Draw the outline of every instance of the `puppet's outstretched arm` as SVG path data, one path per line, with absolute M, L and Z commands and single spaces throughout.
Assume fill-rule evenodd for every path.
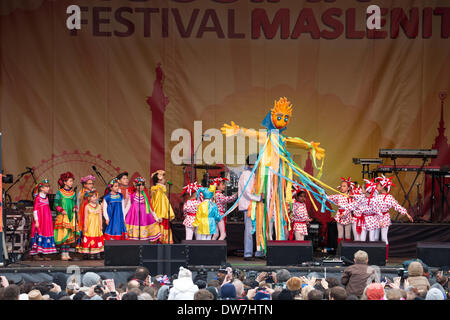
M 319 147 L 320 143 L 312 142 L 307 142 L 300 138 L 294 137 L 286 137 L 285 141 L 286 143 L 287 144 L 295 147 L 299 147 L 303 149 L 310 150 L 311 148 L 311 152 L 315 157 L 318 161 L 322 160 L 325 156 L 325 149 Z
M 240 127 L 232 121 L 230 125 L 226 124 L 221 128 L 222 133 L 227 137 L 230 137 L 235 135 L 242 134 L 249 137 L 258 139 L 258 140 L 263 142 L 266 140 L 267 136 L 266 132 L 243 128 Z

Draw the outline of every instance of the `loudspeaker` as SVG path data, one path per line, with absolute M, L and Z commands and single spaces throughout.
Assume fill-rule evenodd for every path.
M 186 245 L 186 256 L 188 265 L 220 266 L 225 264 L 227 260 L 227 245 L 226 241 L 222 240 L 183 240 L 182 244 Z
M 295 265 L 299 265 L 304 262 L 311 261 L 313 260 L 313 249 L 311 241 L 268 241 L 267 248 L 267 266 L 280 266 Z
M 105 266 L 138 266 L 140 263 L 140 251 L 142 248 L 142 246 L 148 243 L 147 241 L 131 240 L 105 240 L 104 255 L 104 262 Z
M 345 241 L 345 240 L 340 242 L 338 249 L 338 255 L 343 256 L 349 260 L 354 261 L 354 254 L 359 250 L 365 251 L 368 255 L 369 259 L 369 264 L 371 265 L 384 266 L 386 262 L 386 243 L 382 241 L 378 242 L 371 242 Z
M 187 267 L 186 256 L 186 246 L 183 244 L 148 244 L 143 247 L 143 265 L 149 269 L 150 273 L 155 275 L 160 274 L 166 275 L 170 276 L 178 273 L 180 266 Z
M 421 259 L 423 262 L 429 266 L 436 267 L 450 267 L 450 242 L 418 242 L 416 249 L 417 254 L 417 258 Z

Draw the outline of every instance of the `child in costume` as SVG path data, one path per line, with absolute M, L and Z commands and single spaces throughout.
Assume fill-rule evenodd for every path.
M 305 236 L 308 235 L 307 228 L 307 223 L 311 221 L 310 217 L 308 215 L 306 204 L 306 192 L 303 190 L 301 190 L 296 192 L 295 196 L 295 200 L 293 204 L 292 212 L 290 216 L 292 227 L 294 234 L 295 240 L 299 241 L 303 241 Z
M 158 170 L 152 174 L 153 185 L 151 188 L 151 203 L 154 210 L 158 218 L 162 220 L 160 227 L 161 227 L 161 243 L 166 244 L 173 244 L 172 233 L 170 227 L 170 223 L 175 217 L 174 212 L 169 202 L 169 200 L 166 194 L 166 188 L 165 186 L 167 182 L 166 178 L 166 174 L 164 170 Z
M 102 209 L 98 202 L 98 193 L 94 188 L 93 190 L 87 191 L 83 196 L 87 203 L 84 206 L 84 210 L 83 235 L 80 246 L 79 251 L 85 254 L 89 254 L 91 259 L 100 259 L 100 253 L 104 251 L 104 239 L 102 231 Z
M 76 243 L 78 235 L 76 221 L 77 208 L 76 203 L 76 195 L 73 189 L 74 180 L 74 176 L 71 172 L 67 172 L 60 175 L 58 182 L 60 188 L 57 192 L 55 197 L 54 208 L 57 212 L 57 214 L 54 225 L 54 236 L 56 245 L 61 245 L 61 260 L 65 261 L 73 259 L 69 255 L 69 250 L 70 246 Z
M 161 237 L 159 223 L 162 221 L 156 215 L 151 205 L 151 200 L 145 188 L 145 179 L 142 177 L 138 177 L 134 180 L 135 190 L 130 195 L 130 203 L 131 205 L 129 211 L 126 215 L 125 221 L 128 232 L 128 238 L 131 240 L 148 240 L 156 243 Z
M 192 240 L 194 233 L 194 228 L 192 225 L 195 219 L 196 214 L 201 201 L 196 199 L 197 197 L 197 192 L 200 187 L 195 181 L 194 183 L 190 183 L 183 188 L 182 195 L 187 194 L 190 198 L 184 203 L 183 208 L 184 218 L 183 225 L 185 226 L 186 234 L 186 240 Z
M 361 228 L 357 229 L 357 225 L 362 227 L 363 222 L 363 218 L 360 212 L 356 211 L 353 211 L 352 220 L 352 229 L 353 237 L 354 241 L 360 241 L 361 233 Z M 353 200 L 357 199 L 362 196 L 364 196 L 362 193 L 362 189 L 360 185 L 355 182 L 354 181 L 355 187 L 350 191 L 350 195 Z
M 121 172 L 117 177 L 119 184 L 119 192 L 124 196 L 124 200 L 126 201 L 130 201 L 130 197 L 132 192 L 134 191 L 132 186 L 129 186 L 129 181 L 128 172 Z
M 368 233 L 370 242 L 375 241 L 375 231 L 379 226 L 379 218 L 381 217 L 382 213 L 380 209 L 380 203 L 378 199 L 374 194 L 376 191 L 376 182 L 364 179 L 365 183 L 364 187 L 362 188 L 363 196 L 360 196 L 354 199 L 355 200 L 347 205 L 347 210 L 352 211 L 361 216 L 359 223 L 356 227 L 359 234 L 360 232 L 360 241 L 365 241 Z
M 85 207 L 88 202 L 86 198 L 85 199 L 85 194 L 90 191 L 94 190 L 95 177 L 91 175 L 87 175 L 89 176 L 81 177 L 80 181 L 82 185 L 82 189 L 77 195 L 78 218 L 78 229 L 80 233 L 79 239 L 80 240 L 77 245 L 77 251 L 80 252 L 81 244 L 81 239 L 83 238 L 84 222 L 85 221 L 84 210 Z
M 54 237 L 53 223 L 51 211 L 50 209 L 48 195 L 50 187 L 48 179 L 44 179 L 38 183 L 33 193 L 34 197 L 33 220 L 30 245 L 31 249 L 30 254 L 36 260 L 50 260 L 50 258 L 44 257 L 43 259 L 42 255 L 45 255 L 57 253 Z
M 378 177 L 374 180 L 378 181 L 377 187 L 378 193 L 377 197 L 379 201 L 382 214 L 382 216 L 379 221 L 379 226 L 381 229 L 381 240 L 386 243 L 386 261 L 388 258 L 388 252 L 389 248 L 388 237 L 388 229 L 391 224 L 391 220 L 389 212 L 390 209 L 393 208 L 402 215 L 406 215 L 411 222 L 413 221 L 412 217 L 408 213 L 406 209 L 400 205 L 394 197 L 389 193 L 392 185 L 392 178 L 386 178 L 383 174 L 382 177 Z
M 292 185 L 297 184 L 304 188 L 310 198 L 314 197 L 321 205 L 321 212 L 325 212 L 326 206 L 326 195 L 322 187 L 326 187 L 339 193 L 320 181 L 323 165 L 317 166 L 317 161 L 324 160 L 325 150 L 318 145 L 321 143 L 307 142 L 297 137 L 288 137 L 282 134 L 286 128 L 292 116 L 292 104 L 285 98 L 281 98 L 274 102 L 274 106 L 264 119 L 262 125 L 267 129 L 263 132 L 241 128 L 233 122 L 229 125 L 225 124 L 221 129 L 223 134 L 228 137 L 240 134 L 257 139 L 262 146 L 259 152 L 259 156 L 251 173 L 245 184 L 244 189 L 248 188 L 254 176 L 254 194 L 258 196 L 265 193 L 265 202 L 250 201 L 248 213 L 251 218 L 256 237 L 257 251 L 266 251 L 267 240 L 271 238 L 271 224 L 275 225 L 275 240 L 287 240 L 286 226 L 289 222 L 289 205 L 292 201 Z M 293 160 L 290 153 L 285 149 L 289 146 L 298 147 L 309 150 L 312 156 L 313 164 L 318 171 L 318 178 L 313 177 L 299 167 Z M 227 210 L 224 217 L 236 208 L 243 193 L 242 192 L 233 206 Z M 312 201 L 314 208 L 318 210 L 316 204 Z M 294 176 L 298 181 L 294 182 Z
M 197 240 L 210 240 L 212 235 L 216 233 L 216 222 L 218 222 L 223 218 L 219 213 L 218 207 L 214 201 L 214 194 L 216 190 L 216 186 L 211 184 L 209 188 L 200 188 L 197 192 L 197 199 L 199 199 L 201 194 L 203 195 L 204 199 L 199 206 L 192 227 L 197 228 L 196 237 Z
M 128 235 L 127 230 L 125 224 L 125 216 L 129 209 L 130 203 L 128 202 L 125 203 L 123 194 L 119 192 L 119 183 L 117 178 L 113 178 L 108 185 L 110 192 L 104 197 L 102 205 L 103 209 L 103 215 L 107 226 L 104 233 L 104 240 L 126 240 Z
M 236 200 L 237 198 L 237 193 L 231 196 L 226 196 L 222 193 L 225 191 L 226 187 L 225 181 L 228 181 L 228 179 L 219 177 L 212 180 L 217 189 L 215 193 L 215 202 L 217 205 L 220 215 L 224 217 L 226 210 L 226 205 Z M 212 240 L 224 240 L 226 237 L 226 217 L 225 217 L 217 223 L 218 231 L 213 235 Z M 218 236 L 220 231 L 220 237 Z
M 354 185 L 350 177 L 347 179 L 341 177 L 341 183 L 338 189 L 344 194 L 338 194 L 327 196 L 327 199 L 331 201 L 336 204 L 339 208 L 334 218 L 337 223 L 337 228 L 338 234 L 337 245 L 345 238 L 345 240 L 351 240 L 352 215 L 351 211 L 347 209 L 349 203 L 353 201 L 351 197 L 345 195 L 349 195 Z

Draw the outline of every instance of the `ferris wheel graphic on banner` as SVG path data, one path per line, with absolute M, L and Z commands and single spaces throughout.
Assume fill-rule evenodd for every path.
M 65 151 L 60 154 L 54 154 L 48 159 L 43 160 L 37 165 L 33 166 L 33 171 L 35 179 L 39 181 L 44 178 L 50 179 L 51 189 L 53 193 L 59 188 L 57 182 L 60 174 L 68 171 L 72 172 L 76 177 L 75 184 L 81 187 L 80 182 L 80 177 L 91 174 L 95 176 L 92 166 L 95 166 L 106 180 L 116 176 L 120 171 L 120 167 L 115 167 L 110 160 L 105 160 L 100 154 L 96 155 L 91 154 L 90 151 L 82 152 L 76 150 L 71 152 Z M 35 183 L 31 175 L 27 175 L 18 186 L 18 192 L 15 193 L 14 201 L 27 199 L 31 199 Z M 99 191 L 104 187 L 103 181 L 97 176 L 96 185 Z

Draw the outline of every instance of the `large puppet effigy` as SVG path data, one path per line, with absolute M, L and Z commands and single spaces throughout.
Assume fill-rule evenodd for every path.
M 275 231 L 275 240 L 286 240 L 290 229 L 289 208 L 292 204 L 292 186 L 298 186 L 306 191 L 315 209 L 318 210 L 314 198 L 320 205 L 320 211 L 332 210 L 326 206 L 327 200 L 324 187 L 339 193 L 319 180 L 322 174 L 325 152 L 323 148 L 319 147 L 320 143 L 306 141 L 297 137 L 289 137 L 282 134 L 287 128 L 292 116 L 292 104 L 285 98 L 280 98 L 262 122 L 265 130 L 256 131 L 240 127 L 232 121 L 230 125 L 226 124 L 221 128 L 223 134 L 228 137 L 241 134 L 258 140 L 261 147 L 250 176 L 243 189 L 252 188 L 255 195 L 265 194 L 265 202 L 250 201 L 248 213 L 252 220 L 253 230 L 256 234 L 257 251 L 266 251 L 267 240 L 272 239 L 269 226 L 272 220 Z M 317 177 L 312 176 L 300 168 L 293 160 L 286 146 L 297 147 L 308 150 L 312 156 L 314 168 L 318 170 Z M 224 217 L 236 208 L 240 199 L 240 196 L 224 215 Z M 253 187 L 248 185 L 254 174 L 255 176 Z

